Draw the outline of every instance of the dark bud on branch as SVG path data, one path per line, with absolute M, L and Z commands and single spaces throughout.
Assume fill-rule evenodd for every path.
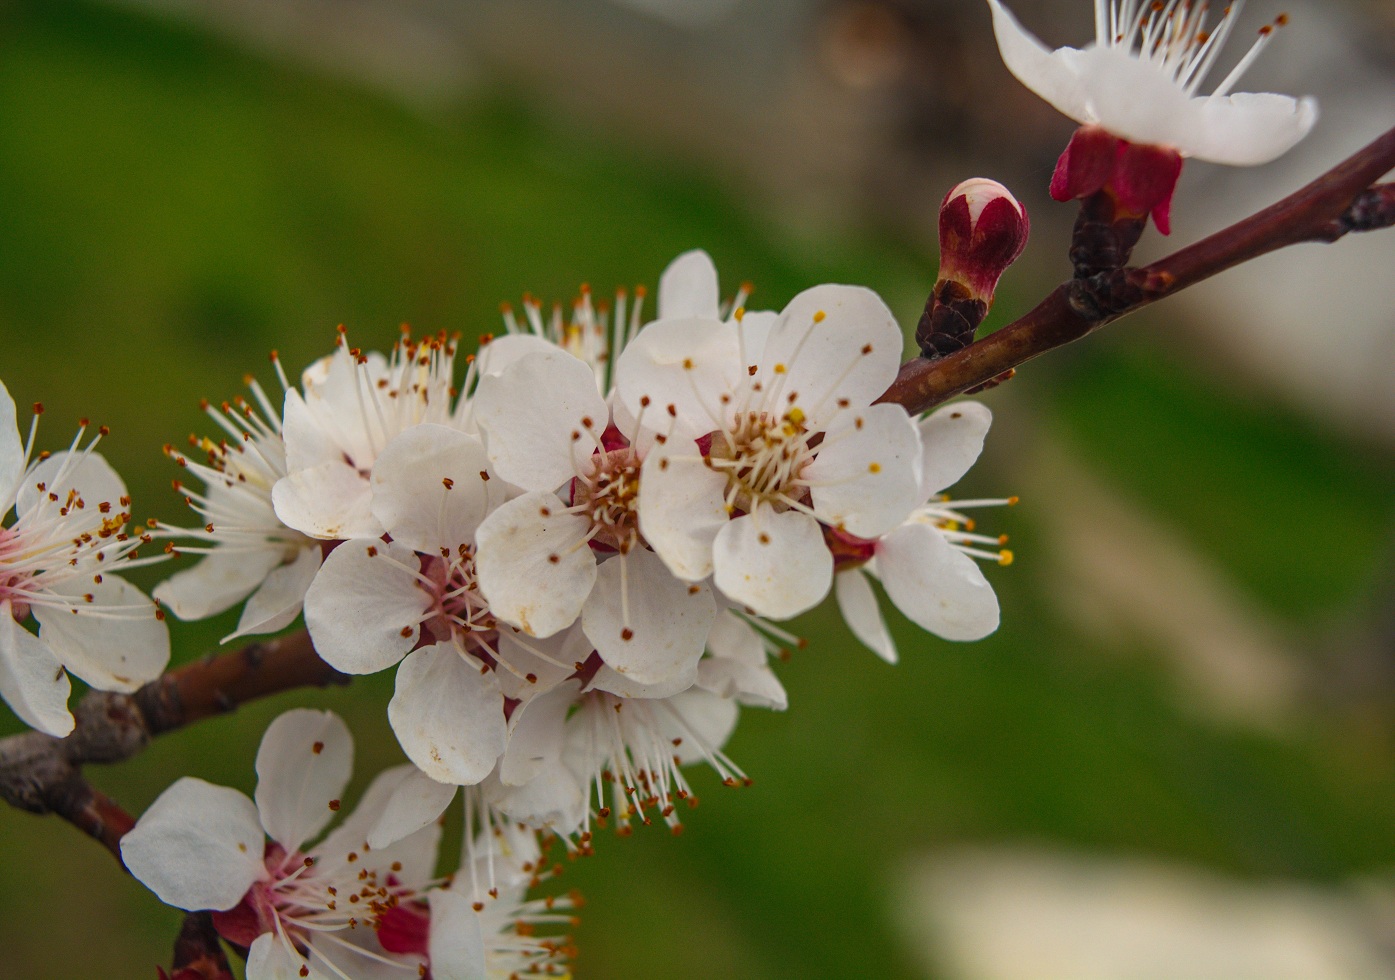
M 932 359 L 952 353 L 974 342 L 976 330 L 991 307 L 996 286 L 1003 272 L 1018 258 L 1026 244 L 1030 226 L 1026 210 L 1002 184 L 979 177 L 959 184 L 945 198 L 939 213 L 940 256 L 939 275 L 915 334 L 924 357 Z
M 1126 267 L 1150 216 L 1161 233 L 1169 234 L 1172 199 L 1184 160 L 1175 150 L 1160 146 L 1132 143 L 1115 137 L 1099 127 L 1085 126 L 1077 130 L 1057 163 L 1049 191 L 1057 201 L 1081 200 L 1082 206 L 1076 224 L 1070 255 L 1078 279 Z

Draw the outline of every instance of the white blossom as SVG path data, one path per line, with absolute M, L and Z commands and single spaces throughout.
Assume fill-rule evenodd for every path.
M 1268 162 L 1288 151 L 1312 129 L 1318 114 L 1316 101 L 1268 93 L 1232 93 L 1232 89 L 1287 18 L 1265 27 L 1253 47 L 1208 96 L 1198 94 L 1216 63 L 1244 5 L 1242 0 L 1227 5 L 1217 23 L 1208 24 L 1209 3 L 1186 0 L 1095 0 L 1096 39 L 1082 49 L 1067 47 L 1050 50 L 1025 30 L 1000 0 L 989 0 L 1000 51 L 1007 67 L 1020 81 L 1062 113 L 1084 125 L 1097 125 L 1127 141 L 1171 147 L 1184 156 L 1229 165 L 1254 165 Z
M 283 422 L 287 473 L 274 485 L 272 495 L 277 516 L 287 525 L 313 538 L 332 540 L 381 535 L 384 529 L 371 510 L 372 493 L 368 479 L 378 456 L 395 436 L 420 423 L 452 424 L 455 342 L 440 335 L 415 341 L 405 335 L 387 356 L 350 347 L 342 331 L 334 352 L 302 372 L 302 393 L 292 389 L 286 395 Z
M 258 383 L 248 380 L 255 403 L 239 398 L 216 409 L 206 404 L 206 412 L 227 434 L 221 441 L 190 438 L 191 448 L 207 454 L 206 464 L 166 446 L 166 454 L 200 480 L 206 488 L 201 493 L 175 483 L 202 521 L 202 527 L 184 529 L 162 524 L 162 533 L 195 541 L 175 547 L 176 553 L 202 555 L 201 561 L 158 585 L 153 595 L 180 619 L 196 620 L 214 616 L 246 600 L 237 628 L 223 642 L 242 636 L 275 632 L 290 624 L 301 611 L 305 593 L 321 564 L 321 542 L 287 526 L 277 515 L 272 500 L 272 487 L 287 474 L 286 453 L 279 412 Z
M 185 776 L 164 792 L 120 842 L 126 868 L 166 903 L 187 910 L 214 910 L 214 926 L 230 941 L 249 947 L 248 980 L 276 980 L 298 976 L 338 977 L 361 976 L 383 964 L 396 965 L 406 977 L 428 963 L 425 951 L 399 952 L 389 947 L 406 929 L 404 919 L 430 922 L 425 893 L 434 886 L 440 828 L 434 822 L 388 848 L 370 848 L 365 838 L 398 783 L 408 775 L 410 766 L 386 771 L 376 778 L 355 811 L 316 845 L 304 846 L 322 831 L 338 809 L 352 769 L 353 741 L 342 721 L 332 713 L 297 708 L 278 717 L 266 731 L 257 756 L 258 783 L 254 802 L 237 791 Z M 450 944 L 466 941 L 444 934 L 434 937 L 445 955 Z
M 997 629 L 1000 614 L 996 596 L 974 559 L 1010 564 L 1013 553 L 1001 548 L 1007 538 L 979 535 L 964 510 L 1013 503 L 1015 499 L 950 501 L 941 492 L 958 481 L 979 457 L 992 416 L 987 408 L 975 402 L 958 402 L 941 408 L 919 421 L 922 455 L 920 494 L 924 502 L 898 527 L 869 541 L 845 534 L 837 541 L 843 557 L 851 559 L 836 575 L 835 595 L 845 619 L 856 637 L 889 663 L 897 660 L 896 648 L 882 617 L 868 576 L 880 579 L 894 605 L 918 626 L 946 639 L 963 641 L 980 639 Z
M 620 357 L 616 390 L 626 409 L 654 432 L 658 445 L 644 460 L 639 498 L 639 528 L 645 539 L 678 578 L 698 583 L 710 576 L 725 595 L 761 615 L 782 619 L 811 608 L 825 596 L 832 581 L 833 560 L 823 540 L 822 524 L 870 537 L 898 525 L 916 503 L 919 459 L 917 430 L 901 406 L 871 404 L 896 377 L 903 341 L 895 320 L 876 294 L 858 287 L 826 285 L 804 291 L 776 317 L 748 324 L 740 309 L 729 322 L 703 316 L 662 319 L 644 328 Z
M 151 559 L 134 560 L 134 551 L 150 537 L 127 533 L 131 502 L 122 480 L 95 449 L 101 435 L 84 445 L 85 421 L 67 451 L 32 458 L 38 407 L 26 441 L 20 438 L 14 401 L 0 382 L 0 695 L 25 723 L 59 738 L 72 731 L 74 723 L 67 706 L 71 672 L 99 690 L 131 692 L 160 675 L 170 656 L 169 635 L 157 605 L 117 574 Z M 38 636 L 23 628 L 31 615 L 38 625 Z M 15 517 L 7 526 L 2 523 L 12 509 Z

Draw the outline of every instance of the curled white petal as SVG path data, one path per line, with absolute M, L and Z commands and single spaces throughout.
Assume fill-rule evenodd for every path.
M 638 510 L 640 529 L 645 538 L 673 574 L 686 581 L 701 581 L 712 573 L 712 546 L 718 532 L 730 521 L 723 496 L 727 486 L 727 477 L 712 468 L 699 456 L 695 445 L 690 443 L 685 447 L 657 448 L 646 458 L 642 468 Z
M 888 663 L 894 664 L 899 660 L 896 647 L 888 631 L 874 592 L 865 572 L 859 567 L 838 572 L 835 577 L 835 593 L 839 607 L 847 624 L 857 639 Z
M 305 596 L 322 564 L 322 553 L 319 545 L 298 549 L 294 561 L 275 568 L 248 599 L 235 632 L 224 639 L 225 643 L 242 636 L 275 632 L 289 625 L 301 611 Z
M 609 422 L 609 412 L 598 390 L 591 366 L 561 350 L 526 355 L 499 374 L 482 379 L 475 397 L 475 420 L 486 435 L 489 459 L 500 478 L 528 490 L 553 491 L 587 467 Z
M 221 613 L 249 596 L 282 561 L 284 556 L 284 546 L 268 544 L 265 548 L 250 549 L 217 547 L 192 567 L 179 572 L 155 587 L 152 596 L 182 621 L 198 620 Z
M 331 461 L 308 469 L 295 471 L 277 481 L 272 490 L 272 500 L 278 518 L 288 526 L 312 537 L 328 540 L 381 536 L 383 528 L 372 512 L 372 492 L 368 481 L 353 467 L 343 462 Z

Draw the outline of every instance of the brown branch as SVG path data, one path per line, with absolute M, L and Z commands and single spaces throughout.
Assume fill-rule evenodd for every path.
M 186 915 L 174 947 L 173 972 L 159 971 L 160 980 L 234 980 L 227 958 L 209 912 L 193 912 Z
M 1148 266 L 1111 271 L 1061 284 L 1031 311 L 1013 323 L 953 354 L 933 361 L 918 357 L 907 362 L 880 401 L 899 403 L 915 414 L 988 382 L 1036 356 L 1079 339 L 1121 317 L 1237 265 L 1283 247 L 1303 242 L 1333 242 L 1351 232 L 1374 230 L 1395 225 L 1395 194 L 1389 184 L 1371 186 L 1395 167 L 1395 133 L 1395 128 L 1291 196 L 1201 241 Z
M 82 776 L 83 764 L 112 763 L 128 759 L 142 751 L 152 737 L 236 708 L 240 704 L 293 688 L 347 683 L 348 678 L 323 662 L 315 652 L 307 632 L 303 631 L 203 659 L 170 672 L 130 695 L 91 691 L 74 707 L 75 731 L 60 740 L 39 732 L 28 732 L 0 739 L 0 799 L 34 814 L 56 814 L 100 842 L 120 860 L 119 839 L 135 822 L 118 804 L 92 787 Z

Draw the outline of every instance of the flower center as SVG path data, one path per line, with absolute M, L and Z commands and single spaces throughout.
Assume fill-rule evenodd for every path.
M 25 597 L 33 576 L 25 569 L 16 567 L 24 557 L 20 552 L 22 545 L 19 534 L 12 529 L 0 527 L 0 603 L 10 601 L 13 616 L 17 622 L 22 622 L 29 616 L 29 604 Z
M 804 413 L 796 406 L 780 416 L 765 412 L 749 411 L 738 415 L 728 429 L 712 436 L 707 461 L 709 467 L 725 474 L 729 481 L 725 498 L 728 511 L 752 512 L 758 503 L 766 502 L 779 511 L 802 504 L 807 496 L 807 489 L 799 479 L 799 474 L 814 457 L 809 443 L 812 435 L 804 426 Z
M 601 550 L 628 553 L 639 541 L 637 510 L 641 460 L 631 446 L 595 453 L 591 458 L 591 473 L 573 480 L 573 509 L 590 520 L 593 533 L 591 544 Z
M 431 583 L 430 587 L 423 585 L 433 600 L 434 615 L 424 625 L 438 642 L 446 640 L 454 633 L 468 634 L 492 631 L 498 625 L 486 601 L 478 590 L 474 547 L 462 544 L 454 556 L 443 548 L 441 557 L 423 558 L 422 577 Z

